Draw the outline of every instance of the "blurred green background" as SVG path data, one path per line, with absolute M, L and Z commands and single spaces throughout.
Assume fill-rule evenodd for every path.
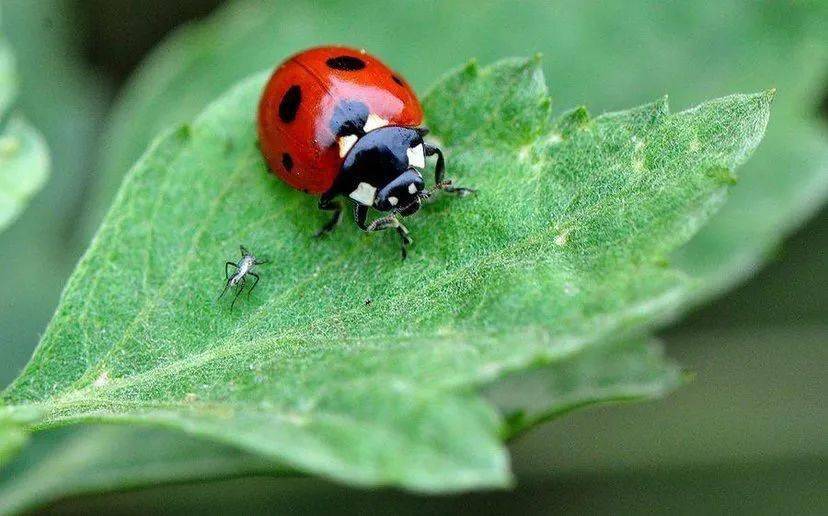
M 674 111 L 726 93 L 778 88 L 766 139 L 743 170 L 731 202 L 689 251 L 675 259 L 713 279 L 708 294 L 741 286 L 700 307 L 662 334 L 670 355 L 695 373 L 695 381 L 665 400 L 639 405 L 603 407 L 579 412 L 521 436 L 511 447 L 519 484 L 515 491 L 426 499 L 390 492 L 357 491 L 311 479 L 241 479 L 156 487 L 114 494 L 89 495 L 48 502 L 46 511 L 196 512 L 245 510 L 268 512 L 392 511 L 397 512 L 677 512 L 828 513 L 828 384 L 825 380 L 828 363 L 828 218 L 822 205 L 828 179 L 828 13 L 826 2 L 485 2 L 475 1 L 379 2 L 164 0 L 2 0 L 2 32 L 16 54 L 21 83 L 17 106 L 46 136 L 52 153 L 53 173 L 49 183 L 14 225 L 0 235 L 0 258 L 6 272 L 0 300 L 0 381 L 8 384 L 29 357 L 56 304 L 61 289 L 128 168 L 161 129 L 188 119 L 234 82 L 255 71 L 273 66 L 288 54 L 314 44 L 341 42 L 367 48 L 404 73 L 420 93 L 445 71 L 475 57 L 484 63 L 503 56 L 541 53 L 556 112 L 583 103 L 595 113 L 638 105 L 668 93 Z M 731 267 L 721 270 L 715 244 L 721 237 L 743 239 L 743 257 L 728 256 Z M 738 231 L 728 231 L 728 221 L 741 224 Z M 764 177 L 761 187 L 749 182 L 752 177 Z M 750 197 L 738 195 L 751 183 Z

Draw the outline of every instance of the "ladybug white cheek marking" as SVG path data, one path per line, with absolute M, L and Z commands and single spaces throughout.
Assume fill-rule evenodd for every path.
M 407 154 L 409 165 L 414 167 L 421 168 L 425 168 L 425 163 L 424 150 L 422 145 L 418 145 L 415 147 L 407 149 Z
M 417 189 L 416 185 L 414 183 L 410 183 L 408 187 L 408 192 L 411 194 L 415 194 L 417 190 Z
M 356 142 L 358 139 L 358 135 L 349 135 L 338 138 L 339 152 L 339 156 L 343 159 Z
M 391 196 L 388 199 L 388 200 L 392 207 L 397 205 L 399 201 L 397 197 Z
M 369 206 L 373 204 L 376 192 L 376 188 L 364 182 L 360 182 L 356 189 L 349 194 L 349 197 L 361 204 Z
M 364 123 L 363 131 L 367 133 L 372 130 L 377 128 L 382 127 L 389 125 L 389 121 L 373 113 L 370 113 L 367 118 L 365 125 Z

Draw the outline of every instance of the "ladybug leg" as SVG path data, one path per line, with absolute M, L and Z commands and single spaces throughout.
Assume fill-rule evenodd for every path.
M 425 143 L 424 146 L 425 155 L 430 156 L 437 155 L 437 162 L 435 168 L 435 183 L 438 189 L 444 182 L 444 176 L 445 166 L 443 153 L 438 147 Z
M 437 155 L 437 162 L 435 168 L 435 189 L 458 195 L 461 197 L 477 192 L 474 190 L 469 188 L 459 187 L 453 187 L 451 180 L 444 180 L 445 163 L 443 153 L 438 147 L 424 143 L 425 156 L 430 156 Z
M 407 229 L 397 218 L 394 214 L 387 215 L 374 220 L 370 224 L 367 223 L 368 207 L 357 203 L 354 208 L 354 215 L 355 221 L 359 228 L 367 232 L 371 232 L 380 231 L 392 228 L 395 228 L 401 240 L 401 249 L 402 259 L 405 260 L 407 256 L 407 248 L 413 241 Z
M 334 196 L 327 193 L 321 197 L 318 205 L 319 209 L 327 211 L 333 211 L 334 213 L 332 217 L 315 235 L 316 237 L 320 237 L 333 231 L 341 220 L 342 212 L 342 208 L 341 204 L 333 199 Z

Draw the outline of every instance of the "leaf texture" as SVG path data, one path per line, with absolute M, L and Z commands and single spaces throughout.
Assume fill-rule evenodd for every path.
M 728 174 L 748 157 L 762 137 L 773 93 L 728 96 L 672 115 L 664 99 L 635 109 L 591 118 L 580 109 L 553 120 L 538 59 L 513 59 L 482 68 L 472 65 L 444 77 L 425 99 L 428 122 L 445 147 L 453 180 L 480 190 L 473 198 L 440 198 L 407 224 L 416 241 L 408 261 L 400 263 L 394 235 L 365 235 L 347 224 L 325 241 L 310 238 L 325 216 L 315 212 L 313 198 L 289 189 L 267 174 L 257 149 L 253 113 L 265 76 L 248 79 L 215 103 L 194 122 L 160 139 L 135 166 L 94 242 L 70 280 L 57 313 L 26 371 L 3 393 L 6 404 L 37 408 L 42 414 L 34 430 L 80 422 L 151 423 L 227 443 L 293 468 L 358 485 L 393 485 L 430 492 L 509 484 L 508 460 L 500 439 L 508 424 L 478 390 L 506 376 L 543 365 L 565 364 L 609 341 L 632 340 L 681 307 L 694 281 L 664 263 L 664 258 L 691 237 L 724 200 Z M 233 313 L 214 299 L 223 282 L 222 264 L 233 257 L 240 242 L 272 262 L 252 298 Z M 661 363 L 664 387 L 676 384 L 677 372 Z

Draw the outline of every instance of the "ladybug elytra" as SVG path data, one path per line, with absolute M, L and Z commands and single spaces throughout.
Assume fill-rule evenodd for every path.
M 415 214 L 429 194 L 421 174 L 427 156 L 436 156 L 435 189 L 463 195 L 471 193 L 470 189 L 453 187 L 444 178 L 444 158 L 439 148 L 425 142 L 423 138 L 429 131 L 422 126 L 423 112 L 419 101 L 407 82 L 376 58 L 365 52 L 345 47 L 330 46 L 310 49 L 290 57 L 277 68 L 266 85 L 258 108 L 258 131 L 261 150 L 272 172 L 292 187 L 319 196 L 319 209 L 333 212 L 332 218 L 316 235 L 331 232 L 341 220 L 342 206 L 337 197 L 345 197 L 353 204 L 355 221 L 362 230 L 370 232 L 394 228 L 400 234 L 403 259 L 411 240 L 408 231 L 398 218 Z M 368 216 L 370 207 L 387 214 L 369 223 Z

